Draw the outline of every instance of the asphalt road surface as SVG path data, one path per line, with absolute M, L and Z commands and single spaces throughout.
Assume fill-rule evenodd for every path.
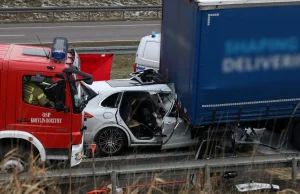
M 161 21 L 117 21 L 113 22 L 84 22 L 62 23 L 40 23 L 18 24 L 0 24 L 0 43 L 38 43 L 37 34 L 43 43 L 51 43 L 54 37 L 62 36 L 67 38 L 71 42 L 96 42 L 117 41 L 121 41 L 140 40 L 142 36 L 149 35 L 154 31 L 160 34 L 160 27 Z

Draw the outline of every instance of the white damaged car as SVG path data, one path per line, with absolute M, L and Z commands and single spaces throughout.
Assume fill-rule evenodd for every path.
M 85 139 L 86 144 L 96 143 L 100 154 L 113 155 L 120 153 L 125 147 L 142 146 L 161 146 L 163 142 L 168 140 L 177 125 L 178 119 L 178 111 L 175 105 L 176 100 L 176 96 L 173 85 L 164 83 L 160 75 L 151 69 L 131 74 L 132 78 L 128 79 L 111 80 L 107 81 L 99 81 L 95 82 L 90 86 L 98 95 L 88 103 L 85 109 L 86 126 Z

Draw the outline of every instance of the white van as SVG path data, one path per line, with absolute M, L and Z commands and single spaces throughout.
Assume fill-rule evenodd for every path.
M 157 71 L 159 70 L 160 49 L 161 35 L 162 34 L 157 34 L 154 32 L 152 32 L 152 35 L 149 35 L 142 38 L 139 44 L 136 56 L 134 67 L 134 72 L 135 72 L 147 69 L 153 69 Z

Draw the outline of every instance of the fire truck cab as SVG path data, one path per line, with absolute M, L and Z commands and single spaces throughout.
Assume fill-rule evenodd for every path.
M 76 51 L 68 49 L 68 41 L 64 38 L 55 38 L 51 48 L 46 48 L 34 46 L 7 44 L 0 44 L 0 161 L 2 161 L 0 168 L 2 172 L 11 172 L 9 170 L 26 171 L 26 165 L 28 158 L 28 154 L 32 147 L 35 154 L 39 156 L 40 161 L 44 162 L 50 160 L 69 160 L 71 166 L 77 165 L 82 161 L 83 148 L 84 124 L 83 110 L 88 101 L 97 95 L 87 84 L 92 84 L 93 78 L 91 75 L 80 71 L 80 59 Z M 17 148 L 19 154 L 10 155 L 11 150 Z M 25 98 L 27 91 L 27 100 Z

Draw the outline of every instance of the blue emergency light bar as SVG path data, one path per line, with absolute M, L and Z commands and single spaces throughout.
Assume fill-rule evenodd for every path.
M 156 32 L 154 30 L 152 33 L 152 37 L 156 37 Z
M 53 39 L 53 43 L 51 49 L 51 58 L 54 60 L 58 61 L 62 61 L 66 60 L 68 52 L 68 40 L 66 38 L 62 37 L 57 37 Z

